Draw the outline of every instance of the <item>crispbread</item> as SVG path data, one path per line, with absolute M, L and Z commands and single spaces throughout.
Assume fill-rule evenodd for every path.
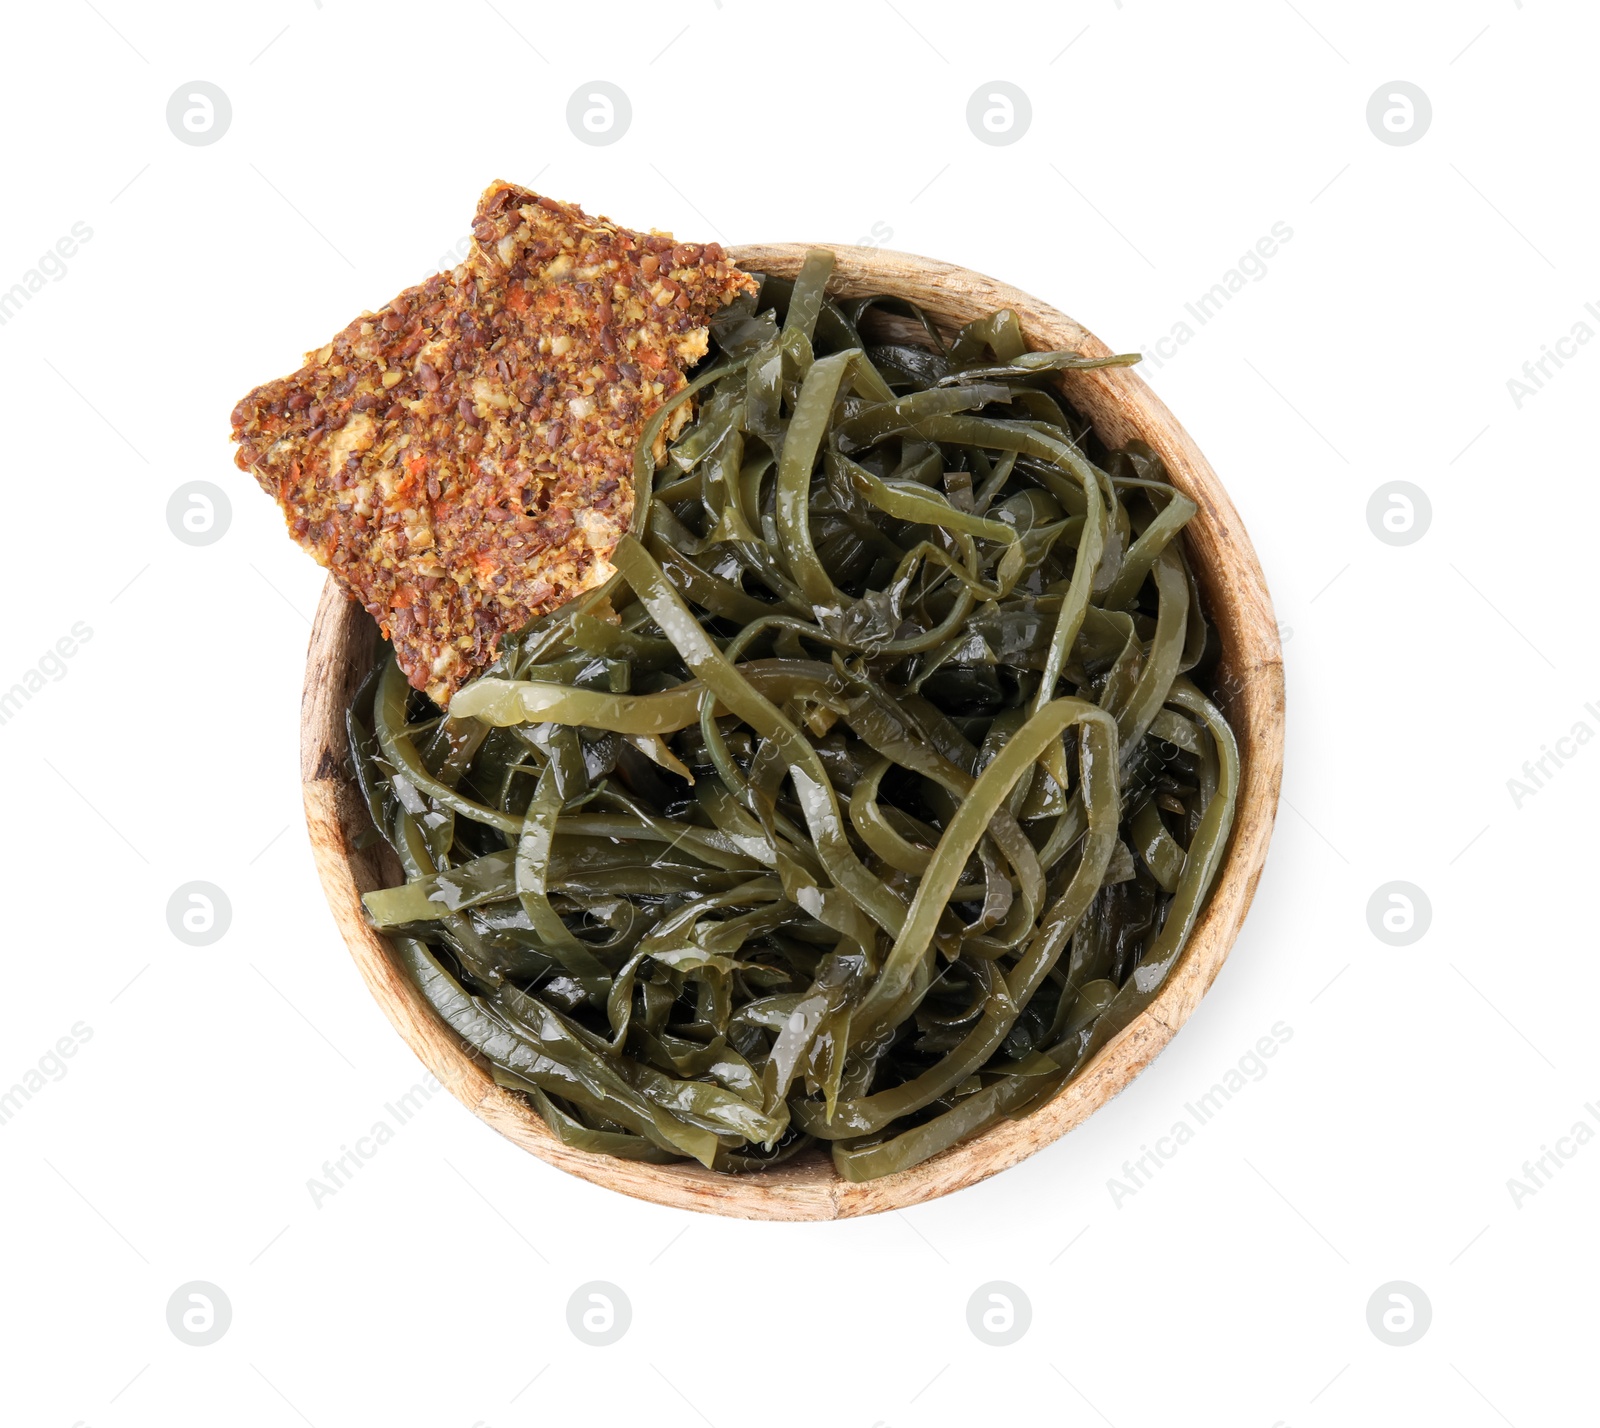
M 281 503 L 292 535 L 378 620 L 411 684 L 445 705 L 460 683 L 494 659 L 502 636 L 611 575 L 608 556 L 633 515 L 632 459 L 647 419 L 685 385 L 685 373 L 707 351 L 707 323 L 721 306 L 756 284 L 727 260 L 718 244 L 678 244 L 668 235 L 633 232 L 508 183 L 496 182 L 480 198 L 467 260 L 354 321 L 293 374 L 254 389 L 232 412 L 237 463 Z

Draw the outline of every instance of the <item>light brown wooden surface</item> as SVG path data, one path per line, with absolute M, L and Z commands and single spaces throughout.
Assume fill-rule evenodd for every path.
M 1276 811 L 1283 754 L 1284 702 L 1280 645 L 1267 587 L 1248 536 L 1219 479 L 1181 426 L 1132 368 L 1065 374 L 1066 395 L 1111 446 L 1139 436 L 1163 457 L 1173 481 L 1200 506 L 1187 531 L 1188 552 L 1224 650 L 1218 695 L 1241 743 L 1243 771 L 1238 813 L 1219 880 L 1184 955 L 1153 1004 L 1102 1051 L 1060 1095 L 1024 1120 L 1008 1121 L 907 1171 L 865 1184 L 844 1183 L 821 1152 L 765 1174 L 729 1177 L 691 1166 L 652 1166 L 574 1151 L 557 1142 L 526 1102 L 496 1086 L 480 1061 L 431 1012 L 394 961 L 388 943 L 365 924 L 359 895 L 401 880 L 387 849 L 354 850 L 351 841 L 366 819 L 345 773 L 344 711 L 377 646 L 375 624 L 327 582 L 310 642 L 302 707 L 302 780 L 312 849 L 334 918 L 370 990 L 403 1038 L 446 1087 L 488 1124 L 541 1159 L 594 1183 L 656 1203 L 740 1217 L 787 1220 L 832 1219 L 898 1209 L 963 1188 L 1018 1162 L 1079 1124 L 1131 1081 L 1168 1042 L 1212 984 L 1238 933 L 1260 877 Z M 847 296 L 883 293 L 911 299 L 953 327 L 1004 306 L 1018 312 L 1031 347 L 1105 355 L 1111 350 L 1074 321 L 1022 292 L 972 271 L 910 255 L 828 244 L 838 260 L 830 291 Z M 747 269 L 792 277 L 810 245 L 774 244 L 733 249 L 733 257 Z

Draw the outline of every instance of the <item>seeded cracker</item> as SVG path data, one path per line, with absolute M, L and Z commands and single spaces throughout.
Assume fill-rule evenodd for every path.
M 294 374 L 254 389 L 231 414 L 237 460 L 283 508 L 291 534 L 378 620 L 411 684 L 444 705 L 462 682 L 494 659 L 503 635 L 611 576 L 610 553 L 632 517 L 632 457 L 647 419 L 686 383 L 684 373 L 707 352 L 709 317 L 755 282 L 728 262 L 718 244 L 675 244 L 669 235 L 635 233 L 502 181 L 480 198 L 467 260 L 351 323 Z M 689 418 L 687 403 L 675 415 L 674 430 Z

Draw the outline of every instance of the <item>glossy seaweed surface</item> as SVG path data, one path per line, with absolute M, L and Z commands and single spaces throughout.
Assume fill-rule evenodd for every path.
M 753 1172 L 821 1142 L 844 1177 L 861 1181 L 908 1167 L 1052 1096 L 1155 996 L 1182 951 L 1220 866 L 1240 783 L 1236 740 L 1202 685 L 1215 651 L 1180 536 L 1195 508 L 1142 445 L 1105 453 L 1058 394 L 1055 372 L 1133 360 L 1026 351 L 1016 314 L 1000 310 L 946 341 L 925 315 L 895 299 L 830 300 L 831 254 L 817 251 L 793 282 L 773 280 L 717 318 L 714 350 L 684 395 L 698 410 L 658 471 L 648 453 L 670 407 L 657 415 L 635 459 L 636 511 L 607 583 L 519 633 L 442 714 L 384 658 L 349 709 L 352 755 L 375 829 L 396 851 L 407 882 L 364 899 L 430 1004 L 568 1144 L 602 1154 Z

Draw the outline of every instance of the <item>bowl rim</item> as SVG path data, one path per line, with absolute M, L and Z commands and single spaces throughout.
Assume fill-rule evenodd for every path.
M 365 924 L 360 894 L 393 881 L 381 849 L 356 850 L 351 840 L 366 818 L 346 768 L 345 710 L 376 646 L 377 625 L 328 578 L 322 593 L 308 649 L 301 718 L 301 774 L 308 830 L 319 878 L 341 934 L 369 990 L 402 1037 L 437 1079 L 481 1119 L 530 1153 L 570 1174 L 633 1197 L 678 1208 L 752 1219 L 830 1220 L 908 1207 L 977 1183 L 1035 1153 L 1085 1120 L 1143 1070 L 1191 1015 L 1225 962 L 1253 898 L 1271 837 L 1281 779 L 1285 725 L 1281 646 L 1265 578 L 1242 521 L 1218 477 L 1182 426 L 1132 367 L 1061 374 L 1066 396 L 1111 447 L 1140 436 L 1161 456 L 1175 485 L 1198 503 L 1185 543 L 1223 651 L 1217 695 L 1240 741 L 1242 770 L 1239 804 L 1223 866 L 1183 956 L 1152 1003 L 1097 1054 L 1058 1095 L 1022 1119 L 1006 1120 L 908 1170 L 859 1184 L 843 1181 L 822 1156 L 746 1176 L 719 1175 L 694 1164 L 650 1165 L 575 1150 L 558 1142 L 529 1103 L 496 1085 L 475 1053 L 436 1017 L 397 962 L 388 940 Z M 953 264 L 899 252 L 846 245 L 774 243 L 730 247 L 729 256 L 747 270 L 792 277 L 811 248 L 828 247 L 836 257 L 829 293 L 851 297 L 880 293 L 911 299 L 953 327 L 1004 306 L 1017 311 L 1031 348 L 1063 348 L 1103 357 L 1113 350 L 1071 318 L 1014 287 Z

